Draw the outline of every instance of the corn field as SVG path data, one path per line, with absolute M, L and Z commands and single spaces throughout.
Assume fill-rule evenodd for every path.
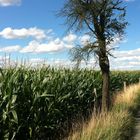
M 101 85 L 102 83 L 100 71 L 86 70 L 87 69 L 82 70 L 72 69 L 74 70 L 66 69 L 44 68 L 34 69 L 21 67 L 19 68 L 15 68 L 1 69 L 0 72 L 0 139 L 3 140 L 53 140 L 62 139 L 70 130 L 73 126 L 73 123 L 78 119 L 83 119 L 89 117 L 94 107 L 95 103 L 101 99 Z M 123 88 L 123 82 L 125 81 L 128 85 L 130 84 L 139 82 L 140 75 L 140 71 L 135 71 L 131 72 L 111 72 L 111 85 L 110 89 L 111 93 L 118 91 Z M 94 92 L 95 87 L 96 88 L 97 96 Z

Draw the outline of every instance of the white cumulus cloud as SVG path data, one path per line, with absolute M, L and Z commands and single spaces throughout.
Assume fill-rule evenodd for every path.
M 129 70 L 140 69 L 140 48 L 136 48 L 138 49 L 130 50 L 120 51 L 116 51 L 112 52 L 113 54 L 116 58 L 112 58 L 112 57 L 110 58 L 111 66 L 112 69 L 122 69 Z
M 47 43 L 41 43 L 37 41 L 33 40 L 35 41 L 32 41 L 25 47 L 19 52 L 23 53 L 39 53 L 54 52 L 58 52 L 64 49 L 68 49 L 73 47 L 72 45 L 68 44 L 65 43 L 58 38 L 56 38 L 56 39 Z
M 4 29 L 0 32 L 0 36 L 6 39 L 20 39 L 28 37 L 32 37 L 38 40 L 41 39 L 47 38 L 46 37 L 46 35 L 44 30 L 36 28 L 36 27 L 25 29 L 27 28 L 15 29 L 10 28 L 12 27 L 8 27 Z
M 39 44 L 38 42 L 38 45 L 35 51 L 37 53 L 53 52 L 56 52 L 61 50 L 65 47 L 63 42 L 59 40 L 61 39 L 58 38 L 53 41 L 48 42 L 50 43 L 41 43 Z
M 91 37 L 89 35 L 85 34 L 85 35 L 79 37 L 79 40 L 82 45 L 85 45 L 89 42 Z
M 36 49 L 39 45 L 40 44 L 36 41 L 33 41 L 29 42 L 29 44 L 19 51 L 22 53 L 31 53 L 35 52 Z
M 63 41 L 65 41 L 69 43 L 73 43 L 77 38 L 78 37 L 74 34 L 71 33 L 69 34 L 63 38 Z
M 0 6 L 5 6 L 3 7 L 15 5 L 20 5 L 21 4 L 21 0 L 0 0 Z
M 14 45 L 16 46 L 8 46 L 0 48 L 0 52 L 7 52 L 5 53 L 9 52 L 7 53 L 16 52 L 17 52 L 22 48 L 18 45 Z
M 126 2 L 134 2 L 136 0 L 123 0 Z

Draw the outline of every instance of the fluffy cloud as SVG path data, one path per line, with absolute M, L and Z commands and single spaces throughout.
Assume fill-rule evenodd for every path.
M 140 56 L 140 48 L 137 48 L 137 49 L 125 51 L 114 51 L 113 53 L 116 57 L 120 58 L 121 57 L 128 57 L 126 58 L 133 57 Z
M 20 39 L 28 37 L 32 37 L 38 40 L 46 38 L 46 35 L 44 30 L 36 28 L 36 27 L 25 29 L 27 28 L 15 29 L 10 28 L 12 27 L 8 27 L 4 29 L 0 32 L 0 36 L 6 39 Z
M 39 58 L 33 58 L 29 59 L 29 62 L 32 63 L 42 63 L 46 60 L 45 59 Z
M 109 56 L 111 70 L 139 70 L 140 68 L 140 48 L 137 49 L 125 51 L 113 51 L 112 53 L 115 57 L 116 58 L 110 57 Z M 95 58 L 92 58 L 92 61 L 89 61 L 87 66 L 91 68 L 93 67 L 94 69 L 96 65 L 96 68 L 99 68 L 98 63 L 96 63 Z
M 74 34 L 71 33 L 69 34 L 63 38 L 63 41 L 70 43 L 73 43 L 77 38 L 78 37 Z
M 62 38 L 54 38 L 53 33 L 52 35 L 52 30 L 47 30 L 46 32 L 43 30 L 36 28 L 31 28 L 27 29 L 25 28 L 19 29 L 5 28 L 4 30 L 0 32 L 0 36 L 7 39 L 14 39 L 30 37 L 34 38 L 34 40 L 29 42 L 26 46 L 22 46 L 22 47 L 18 45 L 13 46 L 9 46 L 0 48 L 0 52 L 13 53 L 11 52 L 30 53 L 34 53 L 38 54 L 41 53 L 60 52 L 60 51 L 68 49 L 73 48 L 75 43 L 84 44 L 88 42 L 91 39 L 89 35 L 84 35 L 79 37 L 76 35 L 71 33 L 66 36 Z M 119 50 L 113 51 L 112 50 L 112 54 L 117 58 L 114 58 L 110 57 L 111 69 L 127 69 L 131 70 L 132 69 L 140 69 L 140 48 L 136 48 L 138 49 L 131 50 L 117 51 Z M 113 47 L 118 46 L 119 43 L 126 43 L 127 41 L 128 40 L 123 40 L 120 37 L 116 36 L 113 41 L 108 47 L 109 49 Z M 73 66 L 73 63 L 70 63 L 70 61 L 62 60 L 56 59 L 58 60 L 49 63 L 52 65 L 56 65 L 60 66 L 64 65 L 64 63 L 68 66 Z M 82 63 L 82 67 L 95 67 L 96 62 L 94 58 L 86 64 L 88 65 L 85 65 L 85 63 Z M 29 62 L 34 63 L 41 63 L 41 64 L 45 61 L 37 57 L 37 59 L 33 59 Z M 44 39 L 45 37 L 45 40 L 41 40 Z
M 0 52 L 4 52 L 9 53 L 13 52 L 17 52 L 22 48 L 18 45 L 14 45 L 16 46 L 9 46 L 1 48 L 0 47 Z
M 19 5 L 21 4 L 21 0 L 0 0 L 0 6 L 5 6 L 6 8 L 6 6 Z
M 69 49 L 73 47 L 71 44 L 67 44 L 62 41 L 58 38 L 56 38 L 56 39 L 47 43 L 40 43 L 37 41 L 32 41 L 25 47 L 19 52 L 24 53 L 41 53 L 52 52 L 56 52 L 60 51 L 64 49 Z
M 111 70 L 136 70 L 140 69 L 140 48 L 137 49 L 125 51 L 114 51 L 112 52 L 116 58 L 110 57 L 110 62 Z M 69 68 L 73 67 L 75 63 L 68 61 L 70 60 L 62 59 L 57 59 L 47 60 L 40 58 L 32 58 L 28 61 L 29 65 L 37 66 L 35 65 L 44 65 L 42 64 L 49 65 L 59 67 L 69 67 Z M 35 46 L 32 44 L 36 43 L 35 44 L 37 43 L 36 47 L 34 48 L 31 47 L 24 49 L 21 49 L 22 52 L 34 52 L 39 53 L 37 52 L 42 52 L 57 51 L 55 50 L 51 50 L 47 48 L 46 49 L 47 45 L 43 46 L 43 45 L 35 41 L 36 42 L 30 42 L 28 46 Z M 96 58 L 92 58 L 86 65 L 84 62 L 82 62 L 81 67 L 94 68 L 99 68 L 98 64 L 95 59 Z M 5 58 L 4 57 L 0 57 L 0 61 L 5 62 Z M 55 42 L 59 44 L 59 39 L 56 39 Z M 43 47 L 43 49 L 40 50 L 40 47 Z M 20 47 L 17 47 L 17 51 L 18 49 Z M 8 57 L 6 59 L 8 62 Z M 45 50 L 44 48 L 45 46 Z M 8 47 L 7 48 L 8 50 Z M 12 50 L 12 47 L 11 48 Z
M 17 51 L 21 53 L 41 53 L 54 52 L 58 52 L 65 49 L 69 49 L 73 48 L 73 42 L 76 38 L 76 35 L 72 34 L 71 34 L 67 36 L 62 39 L 58 38 L 52 38 L 50 35 L 50 33 L 52 33 L 52 30 L 48 30 L 46 33 L 46 34 L 43 32 L 37 32 L 40 29 L 32 28 L 28 29 L 28 30 L 24 28 L 19 30 L 16 29 L 12 30 L 11 28 L 7 28 L 0 32 L 0 35 L 7 39 L 24 38 L 30 36 L 34 37 L 37 40 L 30 41 L 27 46 L 21 47 L 19 45 L 13 46 L 11 46 L 0 48 L 0 52 L 13 52 Z M 43 40 L 39 40 L 44 38 L 45 36 L 47 41 Z M 47 34 L 49 34 L 49 36 L 46 37 Z M 34 30 L 36 29 L 36 32 Z M 66 39 L 70 38 L 69 39 L 69 40 Z
M 126 2 L 134 2 L 136 0 L 123 0 Z
M 108 48 L 112 48 L 117 47 L 120 42 L 121 42 L 122 38 L 118 36 L 115 36 L 113 40 L 108 46 Z
M 137 49 L 125 51 L 116 51 L 112 52 L 113 54 L 116 58 L 112 58 L 112 57 L 110 58 L 111 66 L 112 69 L 125 69 L 125 70 L 127 69 L 132 70 L 136 69 L 140 69 L 140 48 L 137 48 Z
M 21 53 L 31 53 L 35 52 L 35 51 L 39 44 L 37 41 L 31 41 L 27 46 L 20 50 Z
M 88 35 L 82 35 L 84 36 L 80 36 L 79 39 L 79 40 L 82 45 L 86 45 L 86 43 L 88 43 L 91 37 Z
M 28 66 L 37 66 L 38 67 L 39 66 L 48 65 L 47 60 L 42 58 L 31 58 L 31 60 L 30 58 L 26 64 Z
M 9 58 L 9 56 L 1 56 L 0 54 L 0 62 L 6 60 L 10 59 Z

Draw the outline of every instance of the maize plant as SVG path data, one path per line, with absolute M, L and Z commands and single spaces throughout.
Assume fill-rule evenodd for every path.
M 102 83 L 100 71 L 96 71 L 83 69 L 80 70 L 74 69 L 73 70 L 67 69 L 43 68 L 45 67 L 37 69 L 33 68 L 29 68 L 22 67 L 16 68 L 1 69 L 0 74 L 0 139 L 3 140 L 53 140 L 62 139 L 69 132 L 73 125 L 73 122 L 76 122 L 77 119 L 81 119 L 89 117 L 93 110 L 95 102 L 97 102 L 101 97 L 101 88 Z M 111 72 L 111 84 L 110 91 L 113 93 L 123 88 L 123 84 L 124 80 L 127 84 L 135 83 L 139 81 L 140 73 L 139 71 L 132 72 Z M 94 90 L 96 87 L 96 96 Z

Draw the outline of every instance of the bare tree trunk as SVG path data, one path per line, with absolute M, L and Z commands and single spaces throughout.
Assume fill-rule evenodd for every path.
M 110 80 L 109 71 L 106 71 L 106 73 L 103 69 L 102 71 L 103 84 L 102 89 L 102 111 L 108 111 L 110 107 L 110 98 L 109 87 L 109 83 L 110 82 L 109 78 Z
M 102 46 L 101 47 L 99 55 L 99 64 L 101 69 L 102 75 L 103 84 L 102 82 L 103 86 L 102 84 L 102 111 L 105 112 L 103 111 L 108 111 L 110 107 L 110 95 L 109 91 L 110 83 L 110 70 L 109 61 L 108 57 L 106 53 L 106 49 L 105 42 L 101 43 Z

